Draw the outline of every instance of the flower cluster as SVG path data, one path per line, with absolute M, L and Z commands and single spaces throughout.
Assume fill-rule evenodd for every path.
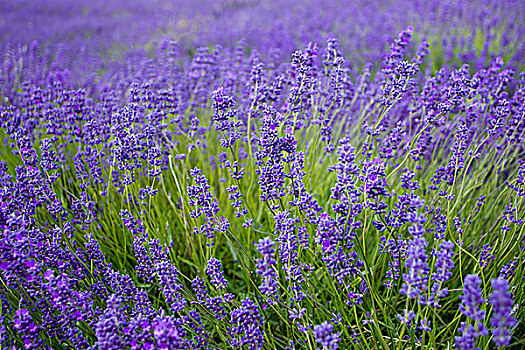
M 485 312 L 481 307 L 485 301 L 481 294 L 482 294 L 481 284 L 482 282 L 481 278 L 476 275 L 466 275 L 464 282 L 463 294 L 460 298 L 462 302 L 459 307 L 460 311 L 474 322 L 474 324 L 468 324 L 466 321 L 461 323 L 462 336 L 456 338 L 456 344 L 459 349 L 474 349 L 476 338 L 488 335 L 488 330 L 484 324 Z
M 256 268 L 257 268 L 256 272 L 262 276 L 262 283 L 260 287 L 261 294 L 268 296 L 267 303 L 272 304 L 279 298 L 278 289 L 278 276 L 275 270 L 276 261 L 274 257 L 275 253 L 275 244 L 268 236 L 263 239 L 260 239 L 256 249 L 262 254 L 262 258 L 257 259 Z
M 497 346 L 509 345 L 511 338 L 511 329 L 517 324 L 517 320 L 512 314 L 512 308 L 513 302 L 508 290 L 508 281 L 500 277 L 491 281 L 494 291 L 490 296 L 490 302 L 493 307 L 491 321 L 492 326 L 494 327 L 491 331 L 494 337 L 493 339 Z

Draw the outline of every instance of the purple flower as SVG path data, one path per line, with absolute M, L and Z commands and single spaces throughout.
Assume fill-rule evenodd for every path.
M 494 260 L 495 256 L 490 253 L 491 249 L 492 249 L 490 245 L 486 244 L 482 247 L 479 258 L 479 263 L 482 268 L 487 267 L 490 262 L 490 260 Z
M 16 311 L 13 319 L 14 327 L 21 336 L 25 349 L 39 349 L 43 345 L 43 341 L 39 336 L 40 327 L 36 325 L 27 309 L 22 308 L 17 310 Z
M 102 349 L 115 350 L 124 348 L 126 345 L 122 329 L 127 323 L 127 318 L 125 314 L 123 302 L 121 298 L 115 295 L 111 295 L 107 301 L 107 307 L 94 327 L 95 334 L 97 339 L 96 346 Z
M 435 265 L 436 271 L 432 275 L 432 279 L 434 282 L 431 289 L 432 294 L 430 296 L 428 301 L 430 305 L 438 308 L 440 299 L 448 295 L 448 288 L 443 288 L 443 284 L 454 274 L 450 271 L 454 269 L 454 262 L 452 261 L 454 244 L 448 240 L 441 243 L 439 251 L 435 251 L 434 254 L 436 257 Z
M 469 325 L 465 322 L 461 322 L 461 329 L 462 335 L 458 337 L 455 337 L 456 347 L 460 350 L 474 350 L 475 346 L 475 341 L 478 336 L 478 332 L 476 330 L 473 325 Z
M 379 252 L 383 254 L 387 252 L 390 256 L 388 263 L 389 270 L 387 272 L 385 277 L 386 281 L 382 284 L 390 291 L 399 279 L 400 275 L 400 261 L 406 259 L 406 250 L 407 242 L 403 238 L 400 233 L 397 239 L 392 238 L 387 241 L 385 236 L 380 237 L 381 243 L 379 243 Z
M 196 208 L 191 214 L 192 218 L 197 218 L 203 214 L 207 217 L 211 219 L 219 210 L 217 202 L 211 193 L 209 192 L 210 186 L 205 176 L 201 175 L 202 172 L 199 168 L 195 168 L 190 171 L 190 175 L 194 178 L 195 185 L 188 186 L 188 193 L 189 203 Z
M 206 329 L 201 316 L 198 311 L 194 310 L 189 310 L 188 316 L 184 317 L 186 324 L 190 329 L 194 339 L 188 341 L 189 344 L 185 345 L 189 349 L 197 349 L 202 350 L 209 349 L 208 343 L 210 334 Z
M 466 276 L 464 281 L 463 294 L 460 298 L 462 302 L 459 307 L 461 313 L 467 316 L 474 321 L 474 326 L 462 321 L 462 335 L 458 337 L 455 337 L 457 347 L 462 350 L 473 350 L 476 338 L 487 335 L 488 331 L 483 322 L 485 317 L 485 311 L 479 307 L 484 304 L 485 300 L 481 295 L 482 292 L 481 287 L 482 279 L 476 275 L 471 274 Z
M 323 350 L 336 350 L 339 348 L 338 344 L 340 341 L 340 333 L 333 333 L 334 326 L 327 321 L 326 321 L 321 324 L 314 326 L 313 332 L 316 342 L 321 345 Z
M 480 306 L 484 304 L 485 301 L 481 294 L 482 294 L 481 284 L 482 280 L 476 275 L 467 275 L 464 281 L 463 294 L 460 298 L 462 302 L 459 307 L 462 314 L 466 315 L 473 320 L 477 322 L 483 322 L 485 315 L 485 311 L 480 309 Z
M 322 259 L 326 264 L 330 275 L 336 279 L 339 284 L 345 284 L 345 277 L 349 278 L 359 274 L 360 269 L 364 264 L 360 259 L 356 251 L 345 252 L 341 246 L 325 253 Z
M 276 301 L 274 300 L 279 298 L 278 293 L 278 275 L 276 271 L 275 248 L 275 243 L 268 236 L 263 239 L 260 239 L 256 249 L 262 254 L 262 258 L 256 260 L 256 272 L 262 276 L 262 283 L 259 288 L 262 294 L 269 296 L 267 303 L 272 304 Z
M 491 283 L 494 290 L 490 297 L 489 296 L 490 303 L 493 307 L 492 312 L 491 323 L 492 327 L 491 331 L 494 336 L 492 339 L 498 347 L 509 345 L 511 338 L 511 328 L 517 325 L 517 320 L 512 314 L 513 302 L 508 290 L 509 286 L 508 281 L 503 278 L 499 277 L 492 280 Z
M 203 280 L 198 276 L 193 279 L 192 284 L 192 288 L 196 296 L 196 301 L 192 302 L 192 304 L 200 304 L 210 311 L 217 320 L 223 320 L 227 315 L 224 304 L 229 303 L 233 300 L 234 296 L 228 292 L 221 297 L 213 297 L 209 296 L 209 292 L 205 285 Z
M 193 279 L 192 284 L 192 288 L 196 296 L 197 303 L 201 303 L 205 301 L 208 297 L 208 290 L 205 285 L 204 281 L 199 277 L 198 276 Z
M 427 245 L 427 240 L 417 233 L 409 243 L 406 249 L 406 255 L 407 257 L 405 265 L 407 272 L 403 274 L 404 283 L 400 291 L 401 294 L 405 294 L 409 298 L 416 298 L 425 292 L 428 287 L 428 275 L 430 270 L 427 263 L 428 257 L 425 249 Z M 415 228 L 418 225 L 414 225 Z
M 226 288 L 227 282 L 223 275 L 222 268 L 222 264 L 220 260 L 213 258 L 211 258 L 208 262 L 206 269 L 206 273 L 211 277 L 210 282 L 218 289 L 222 289 Z
M 161 290 L 163 293 L 166 301 L 174 312 L 178 312 L 184 309 L 186 301 L 182 296 L 179 291 L 182 287 L 177 278 L 178 274 L 177 268 L 172 264 L 169 256 L 167 247 L 160 245 L 159 239 L 153 239 L 147 240 L 148 236 L 140 220 L 136 220 L 127 210 L 122 210 L 121 215 L 122 219 L 126 227 L 133 233 L 134 237 L 133 243 L 137 262 L 136 269 L 138 276 L 151 283 L 157 275 Z
M 156 262 L 155 267 L 155 271 L 159 281 L 160 288 L 164 296 L 166 302 L 174 313 L 181 312 L 185 308 L 186 300 L 181 293 L 182 285 L 178 279 L 178 270 L 168 259 Z
M 181 326 L 177 324 L 177 320 L 172 316 L 168 316 L 161 314 L 154 319 L 152 323 L 153 329 L 153 336 L 156 342 L 158 350 L 181 349 L 184 343 L 184 338 L 185 333 Z
M 412 310 L 406 310 L 405 308 L 404 313 L 404 315 L 397 314 L 397 318 L 410 329 L 412 325 L 412 321 L 415 317 L 416 319 L 416 313 Z
M 378 198 L 388 195 L 386 187 L 387 185 L 386 180 L 385 165 L 381 159 L 376 158 L 370 161 L 365 162 L 365 165 L 363 169 L 363 174 L 361 177 L 364 183 L 363 191 L 367 196 L 368 200 L 373 199 L 377 201 Z M 382 213 L 380 209 L 374 207 L 372 201 L 370 201 L 372 208 L 377 214 Z
M 215 231 L 219 231 L 224 232 L 229 226 L 228 220 L 224 218 L 217 219 L 216 216 L 220 209 L 217 201 L 209 190 L 211 188 L 205 176 L 201 175 L 202 170 L 198 168 L 190 169 L 190 174 L 194 179 L 195 185 L 188 186 L 187 193 L 189 200 L 189 204 L 196 209 L 189 213 L 192 218 L 197 218 L 204 216 L 205 223 L 199 227 L 194 227 L 194 233 L 204 234 L 210 240 L 215 237 Z M 213 242 L 207 244 L 211 246 Z
M 413 27 L 408 27 L 407 29 L 399 33 L 398 38 L 395 42 L 391 44 L 389 53 L 385 58 L 383 62 L 383 74 L 387 75 L 392 73 L 396 66 L 401 61 L 404 51 L 408 45 L 411 39 L 412 35 Z
M 264 319 L 260 314 L 257 306 L 251 299 L 247 298 L 242 301 L 242 306 L 232 311 L 231 314 L 229 333 L 231 337 L 230 342 L 232 347 L 244 347 L 245 344 L 249 350 L 260 350 L 264 345 Z
M 431 327 L 431 321 L 426 319 L 427 318 L 424 318 L 420 320 L 420 324 L 419 329 L 423 331 L 424 332 L 429 332 L 432 330 Z
M 508 264 L 503 265 L 500 272 L 500 277 L 505 278 L 503 279 L 509 280 L 512 278 L 516 271 L 519 260 L 518 256 L 515 257 L 515 258 L 511 260 Z
M 212 93 L 212 106 L 215 112 L 212 118 L 215 124 L 216 129 L 220 132 L 222 137 L 220 141 L 221 147 L 230 148 L 243 134 L 236 130 L 243 124 L 237 120 L 237 111 L 233 109 L 236 103 L 235 99 L 231 96 L 226 95 L 223 88 L 219 88 Z

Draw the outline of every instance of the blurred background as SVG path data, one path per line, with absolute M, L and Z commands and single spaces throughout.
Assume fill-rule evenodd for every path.
M 117 75 L 134 75 L 147 64 L 159 64 L 151 61 L 169 47 L 173 62 L 182 67 L 191 63 L 199 47 L 215 48 L 229 53 L 238 48 L 249 55 L 257 53 L 269 69 L 290 61 L 291 53 L 313 42 L 324 48 L 327 37 L 336 37 L 348 68 L 358 74 L 367 64 L 380 65 L 385 52 L 401 30 L 413 27 L 413 38 L 408 54 L 414 53 L 420 41 L 427 40 L 430 44 L 430 54 L 426 68 L 434 72 L 441 68 L 454 69 L 467 62 L 473 70 L 486 67 L 493 58 L 500 56 L 508 67 L 521 71 L 525 54 L 525 39 L 520 35 L 525 29 L 523 2 L 519 0 L 430 1 L 412 0 L 395 1 L 287 0 L 176 0 L 125 1 L 119 0 L 84 0 L 74 1 L 58 0 L 36 1 L 27 0 L 0 1 L 0 84 L 4 95 L 10 95 L 20 81 L 29 79 L 34 83 L 48 79 L 49 72 L 57 72 L 68 85 L 89 89 L 94 83 L 111 86 Z M 35 72 L 31 67 L 41 70 L 45 66 L 45 71 Z

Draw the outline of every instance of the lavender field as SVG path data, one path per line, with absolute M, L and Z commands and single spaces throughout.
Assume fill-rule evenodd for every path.
M 247 349 L 251 350 L 525 349 L 525 5 L 522 0 L 407 0 L 403 1 L 281 0 L 161 0 L 139 1 L 109 0 L 0 1 L 0 349 Z

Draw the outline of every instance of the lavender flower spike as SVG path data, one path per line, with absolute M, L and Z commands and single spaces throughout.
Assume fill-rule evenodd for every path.
M 503 278 L 499 277 L 492 280 L 491 283 L 494 290 L 490 297 L 490 303 L 493 307 L 493 312 L 490 320 L 491 324 L 494 328 L 491 331 L 494 336 L 493 339 L 497 346 L 509 345 L 511 338 L 511 333 L 510 329 L 517 325 L 517 319 L 511 314 L 513 305 L 512 299 L 508 291 L 509 286 L 508 281 Z
M 227 284 L 227 280 L 224 278 L 222 270 L 222 264 L 220 260 L 213 258 L 211 258 L 208 262 L 206 270 L 206 272 L 211 278 L 210 282 L 218 289 L 223 289 L 225 288 Z
M 338 345 L 337 343 L 341 340 L 338 333 L 333 333 L 333 325 L 326 321 L 321 324 L 315 326 L 313 331 L 316 342 L 320 344 L 323 350 L 338 350 Z
M 262 276 L 262 283 L 260 287 L 261 293 L 262 293 L 268 296 L 267 303 L 273 304 L 278 297 L 278 276 L 274 268 L 276 264 L 275 255 L 275 243 L 268 236 L 263 239 L 260 239 L 256 249 L 262 254 L 262 258 L 257 259 L 256 265 L 257 269 L 256 272 Z
M 485 315 L 485 311 L 480 309 L 480 307 L 485 301 L 481 294 L 482 292 L 481 286 L 482 282 L 481 278 L 478 276 L 473 274 L 471 275 L 467 275 L 464 281 L 463 295 L 459 297 L 463 303 L 459 306 L 461 313 L 467 316 L 474 321 L 474 326 L 463 321 L 461 325 L 462 335 L 459 337 L 455 337 L 457 348 L 463 350 L 473 350 L 475 345 L 476 338 L 487 335 L 488 331 L 483 322 Z
M 459 306 L 461 313 L 469 317 L 475 321 L 483 321 L 485 316 L 485 311 L 480 309 L 480 305 L 482 305 L 485 301 L 481 294 L 482 293 L 481 286 L 482 281 L 480 277 L 476 275 L 467 275 L 464 281 L 464 286 L 463 291 L 464 295 L 460 296 L 463 303 Z

